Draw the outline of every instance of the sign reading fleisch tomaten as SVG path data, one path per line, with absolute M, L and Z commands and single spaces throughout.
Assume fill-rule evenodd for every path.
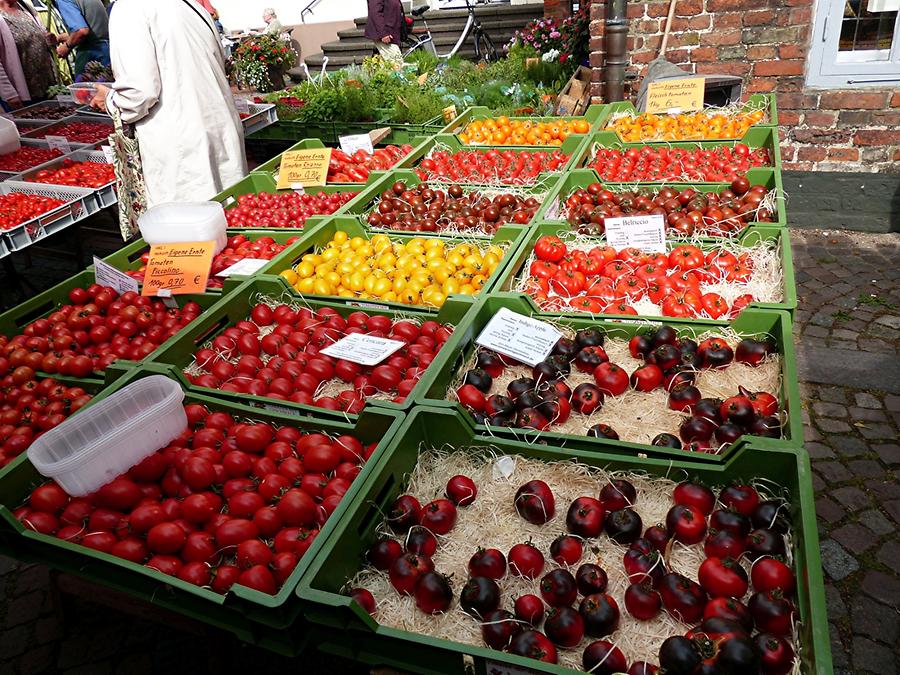
M 153 245 L 151 249 L 142 289 L 142 296 L 157 296 L 163 291 L 162 295 L 172 295 L 196 293 L 203 293 L 206 288 L 215 246 L 215 241 L 203 242 Z
M 371 137 L 368 133 L 364 134 L 360 134 L 343 136 L 339 137 L 340 146 L 342 151 L 348 155 L 352 155 L 357 151 L 361 149 L 368 154 L 373 154 L 374 149 Z
M 649 253 L 666 253 L 665 232 L 665 218 L 660 214 L 652 214 L 645 216 L 608 217 L 604 219 L 605 231 L 607 242 L 610 246 L 618 250 L 634 247 Z
M 512 311 L 506 308 L 501 308 L 494 315 L 476 339 L 477 344 L 532 366 L 544 360 L 550 353 L 562 335 L 553 325 Z
M 647 95 L 646 112 L 651 113 L 671 113 L 675 114 L 702 110 L 705 90 L 705 78 L 684 78 L 654 82 L 649 84 Z
M 327 178 L 328 168 L 331 156 L 331 148 L 314 148 L 285 152 L 282 156 L 278 176 L 277 189 L 288 189 L 297 186 L 325 185 Z

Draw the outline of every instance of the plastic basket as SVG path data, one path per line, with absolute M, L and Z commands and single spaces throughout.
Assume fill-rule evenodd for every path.
M 88 162 L 100 164 L 110 164 L 102 150 L 77 150 L 73 152 L 30 169 L 14 176 L 13 180 L 32 183 L 37 173 L 41 171 L 58 169 L 66 159 L 75 162 Z M 84 188 L 94 192 L 99 208 L 105 208 L 118 202 L 115 187 L 115 179 L 98 188 Z M 55 185 L 51 183 L 47 185 Z
M 782 168 L 782 161 L 777 127 L 766 127 L 754 126 L 746 132 L 740 140 L 723 140 L 670 142 L 662 146 L 658 143 L 623 143 L 618 135 L 611 131 L 598 131 L 590 134 L 587 142 L 582 145 L 576 158 L 571 165 L 574 168 L 588 168 L 597 147 L 614 148 L 625 150 L 649 146 L 654 147 L 664 147 L 670 150 L 681 149 L 694 150 L 698 148 L 709 149 L 725 146 L 731 148 L 737 143 L 742 143 L 753 149 L 764 148 L 768 150 L 772 163 L 771 167 L 780 172 Z
M 260 130 L 277 122 L 278 118 L 276 107 L 274 104 L 258 104 L 252 103 L 248 105 L 250 114 L 249 116 L 241 120 L 244 131 L 245 137 L 249 136 Z
M 49 100 L 36 103 L 12 112 L 12 117 L 18 121 L 41 122 L 47 124 L 56 123 L 71 116 L 78 114 L 78 106 L 74 103 L 64 103 L 54 100 Z M 68 110 L 62 118 L 52 118 L 36 114 L 46 110 L 60 110 L 63 109 Z
M 75 123 L 103 124 L 109 127 L 109 135 L 114 132 L 112 119 L 106 118 L 100 118 L 95 116 L 75 115 L 62 120 L 53 122 L 52 124 L 44 125 L 23 135 L 32 138 L 40 138 L 42 139 L 48 135 L 59 135 L 54 133 L 58 128 L 64 124 Z M 103 137 L 94 142 L 88 143 L 70 141 L 70 143 L 77 143 L 80 145 L 95 145 L 107 142 L 107 137 Z
M 98 211 L 101 208 L 90 189 L 21 182 L 11 180 L 0 183 L 0 196 L 15 192 L 49 197 L 63 201 L 64 203 L 39 216 L 0 233 L 10 251 L 19 251 L 48 236 L 53 234 Z
M 448 399 L 448 391 L 463 366 L 475 350 L 475 340 L 496 312 L 504 307 L 523 315 L 531 315 L 531 306 L 522 295 L 496 293 L 479 302 L 434 360 L 440 367 L 427 372 L 425 385 L 416 396 L 416 403 L 437 407 L 450 407 L 467 415 L 459 403 Z M 799 447 L 803 438 L 802 415 L 790 318 L 786 313 L 772 310 L 747 309 L 729 325 L 737 334 L 747 337 L 768 336 L 772 338 L 782 359 L 780 391 L 775 392 L 787 416 L 783 429 L 784 438 L 770 441 L 776 446 Z M 699 453 L 636 443 L 573 435 L 554 430 L 552 426 L 542 433 L 529 430 L 477 425 L 478 434 L 497 437 L 524 438 L 533 441 L 539 437 L 549 442 L 586 450 L 612 451 L 636 455 L 685 459 L 702 462 L 720 463 L 753 438 L 746 434 L 718 454 Z M 573 328 L 600 327 L 608 336 L 627 339 L 664 324 L 672 326 L 682 335 L 695 336 L 722 328 L 722 324 L 710 321 L 680 320 L 649 321 L 600 320 L 589 318 L 553 317 L 554 324 Z
M 20 143 L 22 147 L 49 148 L 48 142 L 41 140 L 37 140 L 25 138 L 21 138 Z M 21 172 L 0 171 L 0 181 L 13 180 L 20 180 L 16 177 L 21 176 Z M 39 170 L 47 165 L 60 159 L 65 155 L 61 155 L 34 166 L 27 169 L 28 172 Z
M 584 119 L 590 123 L 592 132 L 597 129 L 599 121 L 604 118 L 608 105 L 604 104 L 600 105 L 589 105 L 583 116 L 564 116 L 560 117 L 540 115 L 517 117 L 510 117 L 511 120 L 517 119 L 548 122 L 564 120 Z M 489 118 L 493 116 L 489 108 L 482 106 L 474 106 L 467 109 L 440 130 L 441 135 L 449 134 L 458 135 L 466 126 L 470 122 L 477 119 Z M 539 147 L 541 146 L 522 146 L 523 149 Z M 471 145 L 472 149 L 480 146 Z
M 304 229 L 302 238 L 291 246 L 289 254 L 279 259 L 278 264 L 271 266 L 264 271 L 268 274 L 278 274 L 292 267 L 306 254 L 326 245 L 338 230 L 346 231 L 350 237 L 359 236 L 367 239 L 374 235 L 361 224 L 357 217 L 349 216 L 338 216 L 326 219 L 312 227 L 308 227 Z M 503 225 L 490 240 L 482 239 L 480 245 L 496 244 L 505 248 L 505 254 L 500 264 L 481 289 L 478 295 L 483 295 L 491 292 L 501 277 L 513 252 L 517 250 L 526 237 L 528 230 L 519 226 Z M 438 309 L 433 307 L 416 305 L 415 306 L 386 301 L 376 298 L 308 295 L 304 297 L 373 309 L 400 311 L 416 310 L 437 313 Z M 422 235 L 414 233 L 380 232 L 376 234 L 387 234 L 392 241 L 405 241 Z M 439 238 L 447 245 L 454 245 L 465 240 L 458 238 L 429 236 L 423 238 Z M 454 295 L 450 297 L 470 302 L 474 300 L 468 295 Z M 293 294 L 298 295 L 297 291 L 290 289 Z
M 691 461 L 627 457 L 606 452 L 594 453 L 559 448 L 551 440 L 548 445 L 530 444 L 513 440 L 480 438 L 456 411 L 419 408 L 412 412 L 377 466 L 369 473 L 326 546 L 320 549 L 298 589 L 308 620 L 323 627 L 318 636 L 320 650 L 370 664 L 417 673 L 572 673 L 566 668 L 492 650 L 484 645 L 470 645 L 380 625 L 344 593 L 346 583 L 357 573 L 391 502 L 405 490 L 408 474 L 415 466 L 422 448 L 471 448 L 473 452 L 525 457 L 548 462 L 571 460 L 604 469 L 699 480 L 710 486 L 722 486 L 734 481 L 768 480 L 784 489 L 793 525 L 792 545 L 798 585 L 796 599 L 800 618 L 801 672 L 831 675 L 831 658 L 810 464 L 803 449 L 745 448 L 720 465 L 700 464 Z M 465 579 L 452 579 L 452 586 L 458 591 Z M 472 542 L 473 550 L 490 542 Z
M 798 306 L 798 302 L 789 229 L 775 226 L 760 225 L 749 228 L 727 243 L 745 247 L 750 247 L 766 242 L 773 242 L 776 246 L 782 270 L 782 297 L 780 302 L 751 302 L 749 307 L 787 311 L 791 316 Z M 564 240 L 574 234 L 567 223 L 538 223 L 531 228 L 525 244 L 517 250 L 506 268 L 503 278 L 496 287 L 497 291 L 514 292 L 521 278 L 529 274 L 526 266 L 537 241 L 542 235 L 558 236 Z M 584 317 L 587 313 L 578 311 L 544 310 L 528 296 L 524 295 L 534 313 L 549 316 L 563 316 Z M 718 243 L 712 240 L 705 240 L 699 244 L 702 250 L 709 251 L 718 248 Z M 671 250 L 685 242 L 673 240 L 667 243 L 667 250 Z M 664 316 L 660 315 L 642 315 L 642 318 L 665 320 Z M 599 247 L 606 244 L 604 237 L 599 237 L 594 240 Z M 626 320 L 629 316 L 604 314 L 604 317 L 617 316 Z
M 183 333 L 164 344 L 153 357 L 152 362 L 174 367 L 171 376 L 179 379 L 188 390 L 258 407 L 297 415 L 313 413 L 323 416 L 334 415 L 341 419 L 354 419 L 358 416 L 293 402 L 206 388 L 191 384 L 182 371 L 193 362 L 193 356 L 203 344 L 213 339 L 225 329 L 248 317 L 250 310 L 261 295 L 284 299 L 288 287 L 282 278 L 251 278 L 237 288 L 223 300 L 204 312 L 202 316 Z M 449 300 L 436 315 L 424 312 L 407 310 L 402 313 L 304 298 L 298 303 L 314 311 L 324 308 L 332 309 L 342 316 L 361 310 L 373 315 L 387 316 L 393 320 L 410 319 L 424 322 L 430 320 L 453 326 L 459 326 L 473 305 L 466 301 Z M 394 410 L 406 410 L 413 404 L 414 392 L 427 381 L 424 375 L 419 384 L 400 404 L 387 400 L 371 399 L 370 404 Z
M 226 596 L 205 588 L 201 588 L 135 563 L 26 529 L 13 517 L 12 512 L 42 479 L 24 454 L 0 472 L 0 521 L 6 531 L 7 553 L 16 557 L 42 563 L 128 594 L 141 600 L 236 634 L 242 640 L 287 654 L 295 654 L 306 639 L 295 590 L 318 549 L 324 545 L 368 471 L 376 464 L 403 420 L 403 414 L 385 410 L 368 411 L 354 422 L 325 419 L 312 416 L 292 417 L 188 393 L 183 404 L 198 403 L 214 411 L 224 411 L 238 418 L 336 435 L 353 434 L 364 443 L 378 442 L 376 450 L 314 542 L 288 579 L 274 596 L 236 585 Z M 137 368 L 94 399 L 83 411 L 88 411 L 112 393 L 156 372 Z
M 565 221 L 566 216 L 563 204 L 568 196 L 577 189 L 586 187 L 592 183 L 599 183 L 611 191 L 618 192 L 631 190 L 656 191 L 661 188 L 662 184 L 626 183 L 606 183 L 599 181 L 596 173 L 591 169 L 578 169 L 569 172 L 558 182 L 556 192 L 547 199 L 538 214 L 539 219 L 548 221 L 553 220 Z M 776 203 L 775 218 L 772 222 L 759 222 L 760 225 L 786 227 L 787 219 L 781 172 L 773 168 L 754 168 L 747 172 L 746 176 L 751 185 L 763 185 L 776 193 L 775 199 Z M 665 185 L 679 191 L 692 187 L 699 192 L 707 193 L 714 192 L 719 193 L 730 188 L 730 183 L 708 183 L 672 182 Z M 746 227 L 752 227 L 757 223 L 749 222 Z

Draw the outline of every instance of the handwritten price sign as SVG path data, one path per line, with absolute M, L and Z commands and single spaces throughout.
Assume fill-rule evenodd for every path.
M 155 245 L 151 248 L 142 290 L 142 296 L 159 296 L 161 291 L 168 291 L 161 295 L 171 295 L 201 293 L 205 292 L 216 242 L 205 242 Z
M 280 165 L 277 189 L 287 189 L 297 186 L 318 186 L 325 185 L 331 154 L 331 148 L 316 148 L 288 152 L 284 152 Z
M 646 112 L 651 113 L 678 113 L 699 111 L 703 109 L 705 85 L 705 78 L 681 78 L 683 79 L 665 80 L 651 83 L 648 88 Z

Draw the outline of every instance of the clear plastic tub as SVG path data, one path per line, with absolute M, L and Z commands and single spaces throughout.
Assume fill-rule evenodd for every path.
M 42 475 L 54 479 L 71 496 L 83 496 L 93 492 L 168 444 L 186 428 L 187 420 L 182 404 L 184 393 L 178 383 L 162 375 L 155 375 L 143 379 L 109 396 L 67 420 L 38 438 L 26 451 L 30 461 Z
M 223 207 L 219 202 L 199 202 L 167 203 L 152 207 L 139 217 L 139 226 L 142 236 L 149 245 L 177 243 L 188 243 L 208 241 L 216 241 L 216 253 L 224 249 L 227 242 L 226 227 L 227 223 Z
M 76 103 L 83 105 L 89 104 L 96 92 L 96 87 L 95 83 L 74 83 L 67 86 Z

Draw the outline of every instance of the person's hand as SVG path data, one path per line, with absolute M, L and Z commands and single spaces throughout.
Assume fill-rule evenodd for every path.
M 52 33 L 48 31 L 45 31 L 45 38 L 48 46 L 53 47 L 57 44 L 58 41 L 56 36 Z
M 56 52 L 59 57 L 64 59 L 68 56 L 70 52 L 70 48 L 65 44 L 59 44 L 56 48 Z
M 59 43 L 64 43 L 68 41 L 69 35 L 68 33 L 62 33 L 56 36 L 56 41 Z
M 111 88 L 101 84 L 95 84 L 95 94 L 89 104 L 93 108 L 100 110 L 104 112 L 108 112 L 106 102 L 107 96 Z
M 382 38 L 381 37 L 381 42 L 385 44 L 390 44 L 392 40 L 392 36 L 391 35 L 387 35 Z
M 19 97 L 7 99 L 6 103 L 8 104 L 11 109 L 19 109 L 23 107 L 23 102 Z

